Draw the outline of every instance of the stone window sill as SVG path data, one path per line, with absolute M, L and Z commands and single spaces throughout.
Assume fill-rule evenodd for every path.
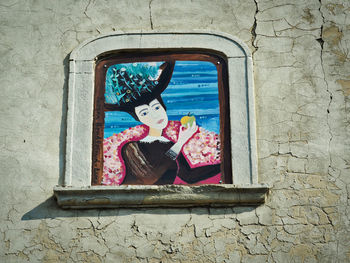
M 206 185 L 194 186 L 172 185 L 157 186 L 149 185 L 134 185 L 109 187 L 105 186 L 75 187 L 68 187 L 56 186 L 53 190 L 59 206 L 63 208 L 81 209 L 96 208 L 138 207 L 180 207 L 203 206 L 211 206 L 215 207 L 241 205 L 257 205 L 265 202 L 265 199 L 269 189 L 267 185 L 263 184 L 258 184 L 242 186 L 227 184 L 221 185 Z

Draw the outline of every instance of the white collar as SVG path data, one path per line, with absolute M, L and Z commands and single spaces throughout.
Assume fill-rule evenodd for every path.
M 159 140 L 157 141 L 164 142 L 170 142 L 169 140 L 162 136 L 153 136 L 147 135 L 147 136 L 139 141 L 143 142 L 147 142 L 149 143 Z

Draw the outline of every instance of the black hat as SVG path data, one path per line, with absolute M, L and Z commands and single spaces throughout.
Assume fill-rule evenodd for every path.
M 135 107 L 143 104 L 147 104 L 154 99 L 160 97 L 160 95 L 168 85 L 172 76 L 173 70 L 175 65 L 175 61 L 167 61 L 163 63 L 145 62 L 118 64 L 111 66 L 108 70 L 106 76 L 106 81 L 105 100 L 107 104 L 112 104 L 114 110 L 131 112 Z

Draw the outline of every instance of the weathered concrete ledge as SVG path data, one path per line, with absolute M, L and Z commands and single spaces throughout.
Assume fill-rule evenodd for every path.
M 98 208 L 129 207 L 179 207 L 202 206 L 233 206 L 238 204 L 247 205 L 257 205 L 265 202 L 265 198 L 269 190 L 268 186 L 263 184 L 247 185 L 241 186 L 225 184 L 226 185 L 211 185 L 191 186 L 175 185 L 153 186 L 136 185 L 107 187 L 108 186 L 74 187 L 69 187 L 55 186 L 54 192 L 58 205 L 63 208 L 73 208 L 77 209 Z

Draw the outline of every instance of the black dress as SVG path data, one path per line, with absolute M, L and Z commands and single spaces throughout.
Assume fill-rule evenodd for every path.
M 144 142 L 140 141 L 127 143 L 122 149 L 122 156 L 125 163 L 126 171 L 126 175 L 122 184 L 158 185 L 173 184 L 174 181 L 177 175 L 184 181 L 190 184 L 193 184 L 213 176 L 220 173 L 220 164 L 203 166 L 204 167 L 191 168 L 182 153 L 179 153 L 175 161 L 166 154 L 174 144 L 173 142 L 162 142 L 157 140 L 152 142 Z

